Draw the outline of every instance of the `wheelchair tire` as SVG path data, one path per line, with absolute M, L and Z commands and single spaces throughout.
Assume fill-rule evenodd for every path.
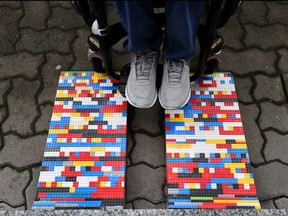
M 102 60 L 98 58 L 92 58 L 91 61 L 92 62 L 93 70 L 99 73 L 105 73 L 106 71 L 107 70 L 103 67 L 102 62 Z

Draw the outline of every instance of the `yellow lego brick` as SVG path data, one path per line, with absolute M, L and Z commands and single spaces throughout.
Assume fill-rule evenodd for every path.
M 114 115 L 114 113 L 110 112 L 112 113 L 104 113 L 104 117 L 113 117 Z
M 57 142 L 62 142 L 62 138 L 57 138 Z
M 226 153 L 220 153 L 220 158 L 226 158 L 226 156 L 227 158 Z
M 204 173 L 204 168 L 199 168 L 198 171 L 199 169 L 199 173 Z
M 167 148 L 169 149 L 170 148 L 190 148 L 193 146 L 190 144 L 167 144 Z
M 101 142 L 103 140 L 100 138 L 92 138 L 91 141 L 94 142 Z
M 227 115 L 226 114 L 222 114 L 222 118 L 227 118 Z
M 207 139 L 206 142 L 208 144 L 226 144 L 226 140 L 224 139 Z
M 94 166 L 94 161 L 73 161 L 73 166 Z
M 106 151 L 106 147 L 91 147 L 90 150 L 90 152 L 105 152 Z
M 208 114 L 203 114 L 203 118 L 208 118 Z
M 49 134 L 67 134 L 68 133 L 68 129 L 50 129 L 49 132 Z
M 246 144 L 233 144 L 231 145 L 232 149 L 246 149 Z
M 76 113 L 72 113 L 70 114 L 71 116 L 72 117 L 80 117 L 80 113 L 74 112 Z
M 69 189 L 69 193 L 74 193 L 75 191 L 75 187 L 70 187 Z
M 62 187 L 62 182 L 57 182 L 57 186 L 56 184 L 57 187 Z
M 46 182 L 46 187 L 51 187 L 52 186 L 52 182 Z
M 226 168 L 246 168 L 246 167 L 245 163 L 225 163 L 224 166 Z

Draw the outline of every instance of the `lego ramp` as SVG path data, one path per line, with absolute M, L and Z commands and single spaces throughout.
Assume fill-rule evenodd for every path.
M 168 190 L 168 208 L 254 208 L 259 209 L 260 205 L 257 196 L 253 176 L 250 167 L 250 163 L 235 89 L 233 78 L 230 73 L 216 73 L 207 77 L 203 77 L 191 84 L 192 92 L 189 102 L 186 106 L 178 110 L 165 110 L 166 143 L 167 178 Z

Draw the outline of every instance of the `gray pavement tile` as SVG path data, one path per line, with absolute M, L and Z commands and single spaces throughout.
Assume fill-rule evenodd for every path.
M 250 93 L 251 88 L 252 90 L 253 83 L 250 77 L 240 78 L 234 76 L 234 81 L 237 95 L 237 99 L 242 102 L 246 103 L 250 103 L 253 102 L 253 99 Z
M 288 145 L 287 141 L 288 139 L 288 135 L 281 135 L 273 131 L 268 131 L 270 132 L 265 132 L 265 135 L 267 139 L 267 143 L 266 145 L 265 152 L 264 152 L 267 159 L 268 160 L 280 159 L 281 160 L 284 162 L 288 163 Z
M 163 127 L 159 125 L 159 120 L 164 117 L 164 110 L 161 106 L 158 100 L 157 101 L 151 108 L 146 109 L 134 108 L 135 117 L 132 119 L 131 126 L 132 130 L 138 130 L 142 129 L 147 131 L 151 133 L 159 133 L 165 129 L 159 127 Z
M 133 205 L 131 201 L 129 204 L 128 202 L 125 206 L 125 209 L 133 209 Z
M 279 4 L 279 2 L 267 1 L 266 3 L 269 9 L 269 11 L 267 15 L 268 22 L 271 24 L 277 23 L 281 23 L 287 25 L 288 25 L 287 13 L 288 9 L 288 4 Z
M 41 92 L 38 98 L 40 103 L 47 101 L 54 103 L 54 101 L 58 84 L 60 73 L 61 71 L 65 71 L 69 70 L 71 64 L 72 64 L 73 60 L 73 56 L 72 54 L 63 56 L 55 53 L 49 53 L 45 56 L 47 57 L 47 61 L 45 65 L 43 67 L 41 71 L 43 78 L 44 84 L 44 88 Z
M 239 19 L 242 24 L 253 23 L 259 26 L 262 26 L 267 24 L 267 22 L 265 18 L 265 15 L 267 11 L 267 7 L 266 9 L 265 4 L 263 1 L 243 1 L 243 2 L 240 8 L 241 10 L 240 14 Z
M 49 4 L 52 6 L 60 6 L 66 8 L 73 8 L 73 6 L 71 2 L 72 1 L 57 1 L 51 0 L 53 1 L 49 0 Z
M 19 23 L 20 27 L 30 27 L 38 30 L 43 29 L 45 29 L 45 22 L 48 17 L 50 13 L 48 5 L 49 4 L 45 1 L 23 1 L 25 14 L 24 16 Z
M 130 150 L 131 152 L 134 144 L 132 137 L 132 134 L 130 130 L 129 125 L 131 123 L 127 123 L 128 128 L 127 137 L 127 143 L 126 141 L 127 145 L 126 151 L 127 153 L 126 162 L 126 166 L 130 166 L 131 164 L 131 157 Z
M 54 27 L 58 27 L 62 29 L 67 30 L 73 29 L 75 28 L 86 27 L 86 23 L 84 21 L 83 17 L 79 15 L 76 13 L 74 8 L 68 9 L 63 8 L 59 7 L 54 7 L 52 10 L 52 15 L 50 18 L 48 22 L 48 26 L 49 28 Z
M 77 29 L 77 38 L 73 44 L 73 50 L 75 55 L 76 61 L 72 68 L 72 70 L 84 70 L 91 71 L 93 70 L 92 63 L 88 60 L 87 56 L 88 48 L 87 39 L 90 33 L 92 32 L 87 28 Z
M 16 211 L 14 210 L 21 211 L 25 210 L 25 205 L 24 205 L 17 207 L 12 207 L 4 203 L 0 203 L 0 211 L 7 211 L 12 210 Z
M 288 198 L 281 198 L 276 200 L 275 199 L 275 203 L 278 209 L 287 209 L 288 207 Z
M 9 117 L 4 123 L 2 128 L 5 133 L 12 130 L 20 134 L 24 135 L 32 133 L 30 125 L 37 114 L 36 106 L 34 96 L 37 91 L 39 87 L 39 81 L 28 81 L 21 78 L 13 80 L 13 86 L 14 86 L 13 90 L 9 93 L 8 97 L 8 101 Z
M 151 165 L 156 167 L 159 166 L 163 166 L 166 164 L 165 157 L 165 139 L 164 134 L 161 136 L 155 137 L 151 137 L 145 134 L 138 133 L 134 135 L 136 141 L 136 145 L 132 153 L 132 160 L 134 164 L 140 163 L 141 162 L 145 162 Z
M 284 74 L 283 76 L 282 74 L 284 81 L 284 85 L 287 93 L 288 91 L 288 74 Z
M 220 71 L 231 71 L 237 74 L 241 75 L 245 75 L 250 74 L 254 72 L 260 71 L 264 72 L 268 74 L 273 74 L 277 73 L 276 69 L 274 68 L 274 64 L 276 60 L 276 55 L 273 51 L 265 52 L 255 48 L 251 49 L 247 49 L 242 51 L 235 52 L 224 48 L 222 53 L 223 55 L 223 59 L 220 65 L 219 64 Z
M 5 78 L 9 77 L 22 75 L 31 78 L 36 76 L 38 68 L 44 60 L 43 61 L 43 56 L 42 54 L 36 55 L 32 55 L 28 53 L 24 52 L 19 52 L 21 53 L 17 53 L 1 57 L 0 60 L 0 70 L 1 68 L 0 78 Z
M 8 167 L 5 168 L 0 170 L 0 177 L 1 181 L 0 188 L 0 202 L 4 201 L 8 203 L 13 206 L 16 206 L 21 205 L 25 203 L 25 200 L 23 195 L 22 192 L 25 187 L 29 181 L 29 175 L 28 171 L 18 172 Z
M 25 167 L 42 161 L 44 153 L 47 136 L 47 135 L 43 134 L 45 135 L 39 135 L 33 136 L 29 138 L 19 138 L 18 136 L 14 135 L 6 135 L 4 138 L 4 147 L 0 153 L 0 164 L 9 163 L 17 167 Z
M 276 206 L 274 204 L 272 200 L 267 200 L 269 201 L 264 201 L 260 202 L 262 210 L 263 209 L 276 209 Z
M 4 117 L 5 116 L 7 111 L 5 110 L 8 110 L 4 107 L 2 108 L 0 108 L 0 122 L 2 122 Z M 1 146 L 1 145 L 0 144 L 0 146 Z
M 284 101 L 285 99 L 284 88 L 283 88 L 280 76 L 274 77 L 269 77 L 261 74 L 253 76 L 256 78 L 257 85 L 254 91 L 254 95 L 256 100 L 261 100 L 259 99 L 267 98 L 274 101 Z
M 4 96 L 10 85 L 9 82 L 10 84 L 9 80 L 4 81 L 0 82 L 0 105 L 3 105 L 4 103 Z M 1 59 L 0 61 L 0 69 L 1 67 Z
M 33 29 L 29 28 L 25 28 L 21 30 L 21 35 L 22 35 L 21 39 L 17 42 L 16 47 L 16 51 L 28 50 L 33 53 L 38 54 L 36 53 L 51 52 L 58 52 L 62 54 L 66 54 L 71 52 L 70 47 L 72 40 L 76 37 L 76 33 L 74 31 L 70 31 L 66 32 L 62 30 L 58 29 L 46 29 L 41 31 L 37 31 Z
M 26 197 L 27 209 L 31 209 L 33 203 L 36 197 L 37 187 L 39 177 L 40 173 L 41 167 L 36 167 L 32 169 L 33 175 L 33 179 L 29 186 L 28 187 L 25 192 Z
M 127 52 L 116 52 L 115 50 L 111 50 L 112 66 L 114 70 L 121 70 L 124 65 L 131 63 L 131 54 Z
M 165 197 L 163 193 L 162 186 L 165 180 L 166 176 L 166 168 L 163 168 L 153 169 L 147 166 L 143 165 L 139 165 L 127 168 L 126 189 L 126 201 L 129 202 L 137 198 L 144 197 L 154 202 L 158 202 L 163 200 Z
M 252 173 L 253 171 L 256 186 L 257 194 L 259 199 L 267 199 L 282 195 L 287 195 L 288 193 L 288 166 L 282 164 L 277 162 L 273 162 L 265 165 L 260 166 L 256 168 L 252 168 Z
M 8 7 L 13 9 L 17 9 L 21 7 L 21 1 L 0 1 L 0 7 Z
M 112 1 L 105 1 L 105 8 L 107 16 L 107 21 L 109 25 L 119 22 L 121 22 L 121 20 L 116 10 L 116 9 L 113 4 Z
M 284 132 L 288 131 L 288 121 L 287 108 L 288 108 L 287 104 L 282 105 L 278 106 L 269 102 L 263 102 L 265 103 L 261 103 L 261 112 L 262 110 L 260 117 L 259 122 L 261 129 L 264 129 L 272 127 L 281 131 Z
M 53 106 L 52 106 L 48 104 L 44 106 L 42 106 L 40 107 L 41 111 L 41 115 L 39 119 L 37 121 L 35 125 L 36 132 L 43 131 L 47 130 L 48 132 L 51 119 L 52 114 Z
M 224 39 L 224 46 L 230 47 L 235 49 L 239 49 L 244 48 L 244 47 L 241 41 L 242 38 L 244 33 L 237 18 L 239 12 L 238 12 L 231 17 L 228 22 L 225 26 L 224 28 L 219 29 L 219 33 L 221 34 Z
M 0 54 L 1 54 L 14 51 L 14 45 L 17 40 L 19 36 L 19 33 L 17 23 L 23 14 L 21 9 L 15 10 L 5 7 L 0 7 L 0 21 L 1 19 L 0 26 L 0 30 L 1 28 L 0 35 L 0 45 L 1 49 L 0 50 Z
M 278 72 L 284 73 L 288 73 L 288 49 L 282 48 L 284 49 L 280 49 L 276 52 L 278 52 L 280 56 L 280 60 L 278 64 L 280 71 Z
M 264 50 L 270 49 L 274 49 L 280 47 L 287 46 L 287 44 L 288 26 L 286 26 L 279 24 L 271 25 L 263 27 L 259 27 L 254 25 L 248 24 L 250 25 L 245 25 L 244 27 L 247 33 L 244 40 L 246 46 L 248 47 L 252 46 L 256 46 Z M 261 35 L 261 38 L 258 37 Z
M 153 204 L 153 203 L 148 201 L 144 199 L 139 199 L 141 200 L 137 200 L 133 201 L 133 202 L 135 209 L 166 209 L 167 207 L 166 202 L 162 202 L 158 204 Z
M 264 162 L 264 161 L 260 153 L 260 151 L 264 142 L 263 137 L 262 139 L 261 133 L 255 121 L 259 113 L 259 110 L 255 104 L 248 105 L 244 105 L 240 103 L 239 104 L 245 135 L 246 141 L 251 162 L 255 163 L 259 163 Z

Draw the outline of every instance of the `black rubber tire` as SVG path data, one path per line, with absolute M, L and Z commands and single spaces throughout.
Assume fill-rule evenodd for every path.
M 106 71 L 106 69 L 104 68 L 102 64 L 102 60 L 98 58 L 92 58 L 91 60 L 94 71 L 98 72 L 99 73 L 105 73 Z

